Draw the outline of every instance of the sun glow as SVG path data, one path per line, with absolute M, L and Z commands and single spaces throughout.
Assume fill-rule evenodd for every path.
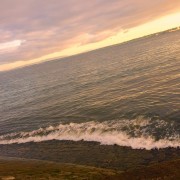
M 56 58 L 60 57 L 69 56 L 80 53 L 111 45 L 116 44 L 130 40 L 135 38 L 144 36 L 150 34 L 162 31 L 176 27 L 180 26 L 180 12 L 162 17 L 158 19 L 142 25 L 129 29 L 125 32 L 120 29 L 116 34 L 98 42 L 91 43 L 87 44 L 84 44 L 80 42 L 68 46 L 70 47 L 61 51 L 52 53 L 36 58 L 28 60 L 20 60 L 12 63 L 4 64 L 0 65 L 0 71 L 4 71 L 25 66 L 42 62 Z M 15 48 L 20 48 L 21 45 L 22 47 L 22 40 L 16 40 L 9 42 L 0 44 L 0 52 L 9 51 Z M 81 39 L 80 37 L 80 41 L 82 40 L 83 42 L 83 35 Z

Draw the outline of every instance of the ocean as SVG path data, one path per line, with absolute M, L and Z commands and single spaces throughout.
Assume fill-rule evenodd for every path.
M 168 33 L 162 33 L 137 39 L 124 43 L 69 57 L 4 72 L 0 72 L 0 144 L 4 145 L 7 144 L 35 142 L 49 141 L 56 140 L 61 141 L 65 140 L 78 141 L 93 141 L 98 142 L 103 145 L 115 145 L 130 147 L 133 149 L 146 149 L 174 147 L 175 148 L 180 146 L 180 43 L 180 31 Z

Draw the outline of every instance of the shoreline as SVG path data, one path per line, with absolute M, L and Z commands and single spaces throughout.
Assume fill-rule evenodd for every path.
M 2 157 L 1 155 L 0 160 L 0 179 L 4 180 L 21 179 L 35 179 L 39 178 L 48 179 L 85 179 L 89 178 L 104 179 L 112 177 L 112 178 L 118 176 L 120 172 L 113 170 L 109 169 L 105 169 L 88 166 L 85 166 L 73 164 L 69 164 L 53 162 L 41 160 L 29 159 L 22 158 L 6 157 Z
M 180 158 L 180 148 L 176 148 L 154 149 L 149 150 L 141 149 L 133 149 L 129 147 L 123 147 L 116 145 L 99 145 L 101 144 L 96 142 L 78 141 L 64 141 L 52 140 L 50 141 L 45 141 L 36 143 L 32 142 L 21 144 L 0 145 L 0 156 L 4 156 L 8 157 L 29 159 L 42 160 L 60 163 L 67 163 L 88 166 L 92 166 L 100 168 L 112 169 L 117 170 L 124 171 L 128 169 L 147 166 L 152 165 L 158 163 L 176 160 Z
M 112 180 L 116 179 L 120 180 L 131 179 L 154 179 L 152 178 L 159 179 L 180 179 L 180 170 L 179 172 L 180 164 L 180 159 L 151 165 L 149 166 L 138 168 L 129 169 L 125 171 L 121 171 L 109 169 L 99 168 L 90 166 L 86 166 L 74 164 L 69 164 L 53 162 L 46 161 L 40 160 L 26 159 L 10 157 L 4 157 L 0 156 L 0 177 L 2 180 L 25 179 L 38 179 L 36 178 L 45 179 L 81 179 L 112 179 Z

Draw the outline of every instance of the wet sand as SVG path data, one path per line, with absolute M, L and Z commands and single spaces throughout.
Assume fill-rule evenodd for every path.
M 79 142 L 69 141 L 61 141 L 53 140 L 51 141 L 47 141 L 36 143 L 32 142 L 28 143 L 20 144 L 0 145 L 0 156 L 13 157 L 17 157 L 22 158 L 44 160 L 51 161 L 61 163 L 70 163 L 79 165 L 92 166 L 100 168 L 114 169 L 119 171 L 123 171 L 134 168 L 140 168 L 151 165 L 163 162 L 171 161 L 180 159 L 180 149 L 178 148 L 152 149 L 153 150 L 137 149 L 132 149 L 129 147 L 123 147 L 115 145 L 100 145 L 99 143 L 95 142 L 77 141 Z

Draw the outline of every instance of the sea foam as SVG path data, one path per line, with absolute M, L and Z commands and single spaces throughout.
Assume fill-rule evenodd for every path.
M 96 121 L 91 121 L 83 123 L 78 123 L 60 124 L 56 126 L 49 126 L 45 128 L 40 128 L 36 130 L 29 132 L 21 132 L 8 134 L 0 136 L 0 144 L 24 143 L 31 142 L 38 142 L 52 140 L 67 140 L 78 141 L 82 140 L 87 141 L 95 141 L 101 144 L 106 145 L 111 145 L 116 144 L 120 146 L 126 146 L 130 147 L 134 149 L 139 149 L 144 148 L 148 150 L 155 148 L 180 147 L 180 138 L 176 127 L 174 123 L 161 120 L 154 120 L 147 118 L 140 117 L 133 120 L 119 120 L 98 122 Z

